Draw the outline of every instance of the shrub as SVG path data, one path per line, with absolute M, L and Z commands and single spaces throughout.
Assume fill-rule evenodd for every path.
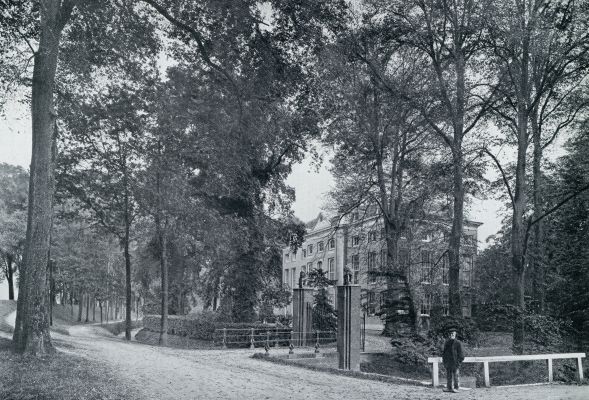
M 470 344 L 476 345 L 478 343 L 480 336 L 480 332 L 475 321 L 469 318 L 454 317 L 448 316 L 441 316 L 443 317 L 432 318 L 430 329 L 428 333 L 429 337 L 436 343 L 443 343 L 448 336 L 449 328 L 453 327 L 457 329 L 457 336 L 460 340 Z
M 105 329 L 115 336 L 117 336 L 123 332 L 125 331 L 126 322 L 124 321 L 119 321 L 121 322 L 110 323 L 101 325 L 101 327 Z M 131 321 L 131 329 L 135 329 L 141 327 L 142 325 L 142 321 Z
M 493 332 L 511 332 L 513 329 L 513 322 L 517 313 L 514 306 L 508 304 L 491 303 L 487 304 L 481 304 L 473 305 L 473 318 L 477 323 L 477 324 L 482 331 Z
M 526 336 L 526 347 L 533 351 L 565 351 L 570 350 L 570 345 L 572 342 L 573 330 L 571 321 L 564 321 L 550 316 L 538 314 L 528 314 L 524 317 Z
M 410 370 L 423 372 L 428 370 L 427 358 L 435 355 L 438 351 L 434 341 L 430 338 L 419 335 L 412 335 L 414 336 L 400 337 L 391 340 L 393 359 L 407 367 Z
M 213 341 L 217 344 L 221 344 L 223 336 L 222 328 L 227 329 L 227 344 L 231 347 L 245 347 L 250 345 L 251 329 L 254 328 L 254 339 L 256 344 L 260 345 L 266 341 L 267 332 L 269 332 L 271 341 L 278 339 L 285 340 L 289 337 L 290 329 L 278 328 L 272 325 L 257 323 L 234 323 L 219 321 L 215 312 L 204 312 L 193 314 L 186 316 L 169 316 L 169 326 L 168 333 L 174 335 L 185 337 L 192 339 L 199 340 Z M 143 321 L 145 329 L 154 332 L 160 332 L 160 321 L 161 317 L 158 315 L 149 315 L 144 317 Z

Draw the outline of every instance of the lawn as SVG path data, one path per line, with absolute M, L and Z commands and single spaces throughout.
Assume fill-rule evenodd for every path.
M 51 357 L 43 359 L 15 354 L 12 350 L 12 342 L 0 337 L 0 399 L 7 400 L 24 400 L 39 399 L 50 400 L 131 399 L 138 399 L 132 389 L 122 384 L 113 373 L 102 364 L 79 357 L 70 355 L 59 351 Z

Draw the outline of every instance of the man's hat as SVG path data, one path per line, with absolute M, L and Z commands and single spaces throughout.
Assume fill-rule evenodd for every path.
M 458 328 L 455 326 L 450 326 L 447 328 L 447 332 L 449 333 L 454 332 L 458 332 Z

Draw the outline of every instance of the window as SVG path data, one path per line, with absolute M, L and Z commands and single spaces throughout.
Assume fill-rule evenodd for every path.
M 313 267 L 313 262 L 309 262 L 307 265 L 307 270 L 309 274 L 312 271 Z
M 371 242 L 375 242 L 377 239 L 377 232 L 375 231 L 370 231 L 368 234 L 368 241 Z
M 289 285 L 290 280 L 289 275 L 290 270 L 288 269 L 284 269 L 283 271 L 284 275 L 284 279 L 283 280 L 285 285 Z
M 424 283 L 431 283 L 431 279 L 432 269 L 430 255 L 431 257 L 430 251 L 424 250 L 422 250 L 421 253 L 421 282 Z
M 386 269 L 387 265 L 387 249 L 383 249 L 381 252 L 381 258 L 380 263 L 381 269 Z
M 328 261 L 328 279 L 330 279 L 332 281 L 336 280 L 335 279 L 335 265 L 334 258 L 329 258 Z
M 317 270 L 322 270 L 322 261 L 318 261 L 317 264 Z
M 308 272 L 306 265 L 302 265 L 301 267 L 301 271 L 305 272 L 305 274 L 308 274 L 309 270 Z
M 360 242 L 360 237 L 358 236 L 353 236 L 352 239 L 352 246 L 359 246 Z
M 374 315 L 376 311 L 376 293 L 371 291 L 369 293 L 368 291 L 367 302 L 367 310 L 369 315 Z
M 372 284 L 376 283 L 376 252 L 370 252 L 368 255 L 368 282 Z
M 467 296 L 464 300 L 462 308 L 462 316 L 465 317 L 471 317 L 471 307 L 470 300 Z
M 442 260 L 442 283 L 447 285 L 448 283 L 449 285 L 449 264 L 448 255 L 444 253 Z
M 472 278 L 473 260 L 473 255 L 464 255 L 462 258 L 461 273 L 461 277 L 462 285 L 466 287 L 471 287 Z
M 307 255 L 306 249 L 303 249 L 302 252 L 302 256 L 304 259 Z
M 441 301 L 442 311 L 442 312 L 444 316 L 448 316 L 449 314 L 449 304 L 448 295 L 447 293 L 443 294 Z
M 291 288 L 295 288 L 298 287 L 297 283 L 297 279 L 296 268 L 292 268 L 291 273 L 291 280 L 292 278 Z
M 284 261 L 287 262 L 289 261 L 289 253 L 286 253 L 284 256 Z
M 328 247 L 330 250 L 335 248 L 335 241 L 334 239 L 330 239 L 328 242 Z
M 360 266 L 359 260 L 359 256 L 360 255 L 356 254 L 352 256 L 352 260 L 353 278 L 353 282 L 354 284 L 358 284 L 359 280 Z
M 423 316 L 429 316 L 431 312 L 432 302 L 432 294 L 428 294 L 423 298 L 420 310 L 420 314 Z
M 294 261 L 296 260 L 296 254 L 298 253 L 294 252 L 293 251 L 291 260 Z
M 313 244 L 309 244 L 307 250 L 307 251 L 309 255 L 313 253 Z
M 318 242 L 318 251 L 320 251 L 320 252 L 324 250 L 324 245 L 323 241 L 319 241 L 321 242 Z

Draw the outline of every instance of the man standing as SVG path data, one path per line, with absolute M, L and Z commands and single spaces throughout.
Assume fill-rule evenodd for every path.
M 458 392 L 459 386 L 459 369 L 460 365 L 464 359 L 461 342 L 456 338 L 457 332 L 457 328 L 449 328 L 449 339 L 445 342 L 442 359 L 447 372 L 447 391 L 452 392 Z

